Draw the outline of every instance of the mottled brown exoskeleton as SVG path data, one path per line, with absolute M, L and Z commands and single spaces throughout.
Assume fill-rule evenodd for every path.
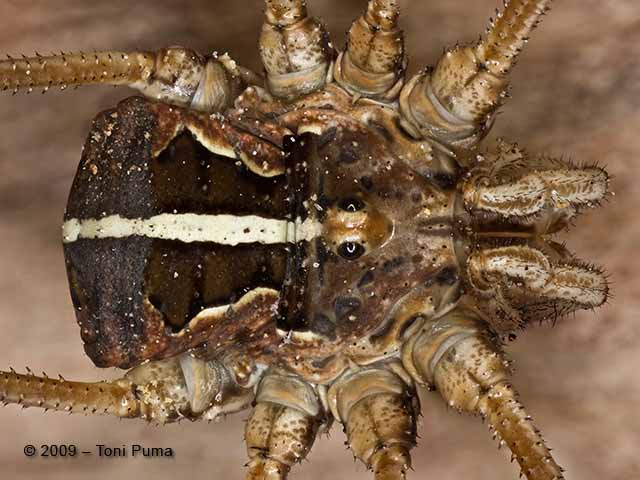
M 416 439 L 417 388 L 435 388 L 452 408 L 481 415 L 510 449 L 528 480 L 560 479 L 564 476 L 515 394 L 501 347 L 503 339 L 527 325 L 605 303 L 609 291 L 600 270 L 583 264 L 550 238 L 584 209 L 596 206 L 608 195 L 608 177 L 601 168 L 572 166 L 560 160 L 532 156 L 503 141 L 490 153 L 480 146 L 505 98 L 508 76 L 526 39 L 551 2 L 543 0 L 512 0 L 492 22 L 484 40 L 447 50 L 435 67 L 405 79 L 406 59 L 396 0 L 372 0 L 350 29 L 345 51 L 335 53 L 323 25 L 309 14 L 302 0 L 268 0 L 260 44 L 265 77 L 239 66 L 226 55 L 205 57 L 179 46 L 151 52 L 107 52 L 0 61 L 0 84 L 6 91 L 96 83 L 134 86 L 141 94 L 96 117 L 70 195 L 63 226 L 63 239 L 72 297 L 87 354 L 97 366 L 130 369 L 115 382 L 81 383 L 7 372 L 0 375 L 0 395 L 4 402 L 77 412 L 103 413 L 164 423 L 184 419 L 212 419 L 254 406 L 245 431 L 251 479 L 284 479 L 293 465 L 306 457 L 318 432 L 336 421 L 342 423 L 355 456 L 372 469 L 377 479 L 404 479 Z

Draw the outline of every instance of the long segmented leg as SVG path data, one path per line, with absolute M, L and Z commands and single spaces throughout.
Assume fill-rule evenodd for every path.
M 259 43 L 261 56 L 267 75 L 267 84 L 271 93 L 275 96 L 287 100 L 291 100 L 322 88 L 326 83 L 330 64 L 333 57 L 333 51 L 330 45 L 329 36 L 326 30 L 319 20 L 308 16 L 305 0 L 266 0 L 266 16 Z
M 246 480 L 277 480 L 286 479 L 292 466 L 305 458 L 313 445 L 318 429 L 326 419 L 326 415 L 314 388 L 297 377 L 285 373 L 269 372 L 262 379 L 257 389 L 256 406 L 246 425 L 245 439 L 250 460 Z
M 419 409 L 417 395 L 411 386 L 412 381 L 397 374 L 402 368 L 395 368 L 391 365 L 381 367 L 369 368 L 347 374 L 332 386 L 329 391 L 329 403 L 335 417 L 343 423 L 348 439 L 348 443 L 355 456 L 373 471 L 376 480 L 404 480 L 411 465 L 410 450 L 416 445 L 416 419 Z
M 433 71 L 416 76 L 403 89 L 400 102 L 403 115 L 403 126 L 416 138 L 432 137 L 444 142 L 468 147 L 478 143 L 492 123 L 494 115 L 506 94 L 508 76 L 530 34 L 549 7 L 551 0 L 510 0 L 505 3 L 505 8 L 490 25 L 485 39 L 472 46 L 456 47 L 446 52 Z
M 247 70 L 237 66 L 228 56 L 205 58 L 193 51 L 182 47 L 172 47 L 155 52 L 124 52 L 108 51 L 102 52 L 29 57 L 0 61 L 0 90 L 11 90 L 15 93 L 23 89 L 29 92 L 39 87 L 45 91 L 54 86 L 65 88 L 72 85 L 103 84 L 108 85 L 125 85 L 136 89 L 149 98 L 208 112 L 222 111 L 230 106 L 244 84 L 249 81 L 255 81 L 256 77 Z
M 146 363 L 129 371 L 123 378 L 110 382 L 87 383 L 37 376 L 31 373 L 0 372 L 0 400 L 5 404 L 18 404 L 24 407 L 34 407 L 76 413 L 113 415 L 124 418 L 139 418 L 163 424 L 187 417 L 212 419 L 247 408 L 253 398 L 253 389 L 238 384 L 227 367 L 219 362 L 207 362 L 185 355 L 172 359 Z
M 508 446 L 528 480 L 563 480 L 563 469 L 556 463 L 538 430 L 533 425 L 531 418 L 517 398 L 517 394 L 510 383 L 508 365 L 493 336 L 469 312 L 454 310 L 440 319 L 429 322 L 405 345 L 403 352 L 403 362 L 408 371 L 420 382 L 435 386 L 447 403 L 458 410 L 478 414 L 487 420 L 496 437 Z
M 404 39 L 403 33 L 398 27 L 399 8 L 396 0 L 369 0 L 367 11 L 354 22 L 349 31 L 347 47 L 339 56 L 336 62 L 334 75 L 337 82 L 354 95 L 385 99 L 392 99 L 397 97 L 403 85 L 406 62 Z

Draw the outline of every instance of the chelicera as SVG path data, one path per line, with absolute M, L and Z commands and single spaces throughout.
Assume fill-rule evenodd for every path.
M 395 0 L 372 0 L 350 29 L 345 51 L 335 53 L 323 24 L 309 15 L 302 0 L 269 0 L 259 46 L 266 75 L 257 75 L 225 56 L 204 57 L 180 46 L 151 52 L 107 52 L 0 61 L 0 84 L 6 91 L 95 83 L 128 85 L 142 92 L 96 117 L 69 198 L 62 230 L 71 293 L 87 354 L 97 366 L 129 369 L 121 379 L 112 382 L 82 383 L 8 372 L 0 375 L 0 395 L 5 402 L 60 410 L 110 414 L 164 423 L 183 419 L 211 419 L 253 407 L 245 432 L 251 479 L 284 479 L 293 465 L 306 457 L 318 432 L 337 421 L 343 424 L 352 453 L 372 469 L 377 480 L 405 478 L 416 437 L 417 388 L 435 388 L 454 409 L 482 415 L 511 450 L 528 480 L 563 479 L 562 472 L 516 396 L 501 346 L 515 331 L 533 323 L 604 304 L 609 291 L 603 272 L 582 263 L 551 238 L 585 209 L 597 206 L 608 195 L 608 175 L 598 167 L 577 167 L 560 160 L 530 156 L 515 145 L 500 142 L 492 154 L 480 146 L 506 96 L 507 78 L 526 40 L 550 2 L 543 0 L 511 0 L 492 22 L 484 40 L 447 50 L 436 66 L 408 79 L 404 42 Z

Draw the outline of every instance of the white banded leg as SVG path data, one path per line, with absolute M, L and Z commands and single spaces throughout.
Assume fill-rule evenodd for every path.
M 484 325 L 467 312 L 455 310 L 440 319 L 425 324 L 403 348 L 403 364 L 418 382 L 435 386 L 447 403 L 458 410 L 480 415 L 488 421 L 495 437 L 506 444 L 519 464 L 523 474 L 529 480 L 558 480 L 563 478 L 563 469 L 556 463 L 539 432 L 533 425 L 531 418 L 517 398 L 517 394 L 510 383 L 508 365 L 493 336 L 486 330 Z

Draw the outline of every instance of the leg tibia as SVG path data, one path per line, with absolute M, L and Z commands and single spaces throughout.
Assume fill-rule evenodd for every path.
M 331 387 L 329 397 L 334 413 L 344 423 L 349 445 L 355 456 L 368 466 L 374 473 L 377 480 L 403 480 L 411 464 L 410 451 L 416 443 L 416 418 L 418 410 L 417 397 L 413 389 L 394 373 L 384 368 L 374 368 L 348 374 Z
M 277 480 L 286 478 L 291 467 L 305 458 L 313 445 L 318 429 L 325 417 L 314 389 L 309 385 L 296 377 L 271 371 L 261 380 L 256 398 L 256 406 L 246 425 L 245 432 L 245 439 L 250 460 L 247 480 Z
M 408 342 L 403 357 L 407 370 L 413 373 L 417 380 L 434 385 L 449 405 L 461 411 L 479 414 L 488 420 L 497 437 L 509 447 L 528 480 L 550 480 L 563 478 L 562 470 L 554 461 L 540 434 L 533 425 L 523 406 L 518 402 L 515 392 L 508 381 L 509 373 L 508 364 L 491 336 L 483 330 L 481 323 L 461 311 L 454 311 L 443 318 L 425 326 L 413 341 Z
M 25 57 L 18 59 L 11 58 L 0 62 L 0 84 L 2 89 L 17 91 L 23 89 L 31 90 L 37 87 L 47 89 L 53 86 L 59 86 L 65 88 L 70 85 L 77 85 L 101 83 L 115 85 L 128 85 L 147 78 L 154 68 L 155 58 L 154 54 L 143 52 L 124 52 L 109 51 L 87 54 L 63 54 L 52 56 L 38 56 L 30 58 Z
M 20 374 L 12 372 L 0 372 L 0 400 L 6 404 L 19 404 L 25 407 L 37 407 L 48 409 L 72 412 L 115 415 L 121 417 L 140 417 L 145 410 L 145 406 L 135 396 L 133 386 L 130 382 L 124 379 L 112 382 L 89 383 L 68 381 L 63 379 L 54 379 L 44 376 L 40 377 L 32 374 Z

